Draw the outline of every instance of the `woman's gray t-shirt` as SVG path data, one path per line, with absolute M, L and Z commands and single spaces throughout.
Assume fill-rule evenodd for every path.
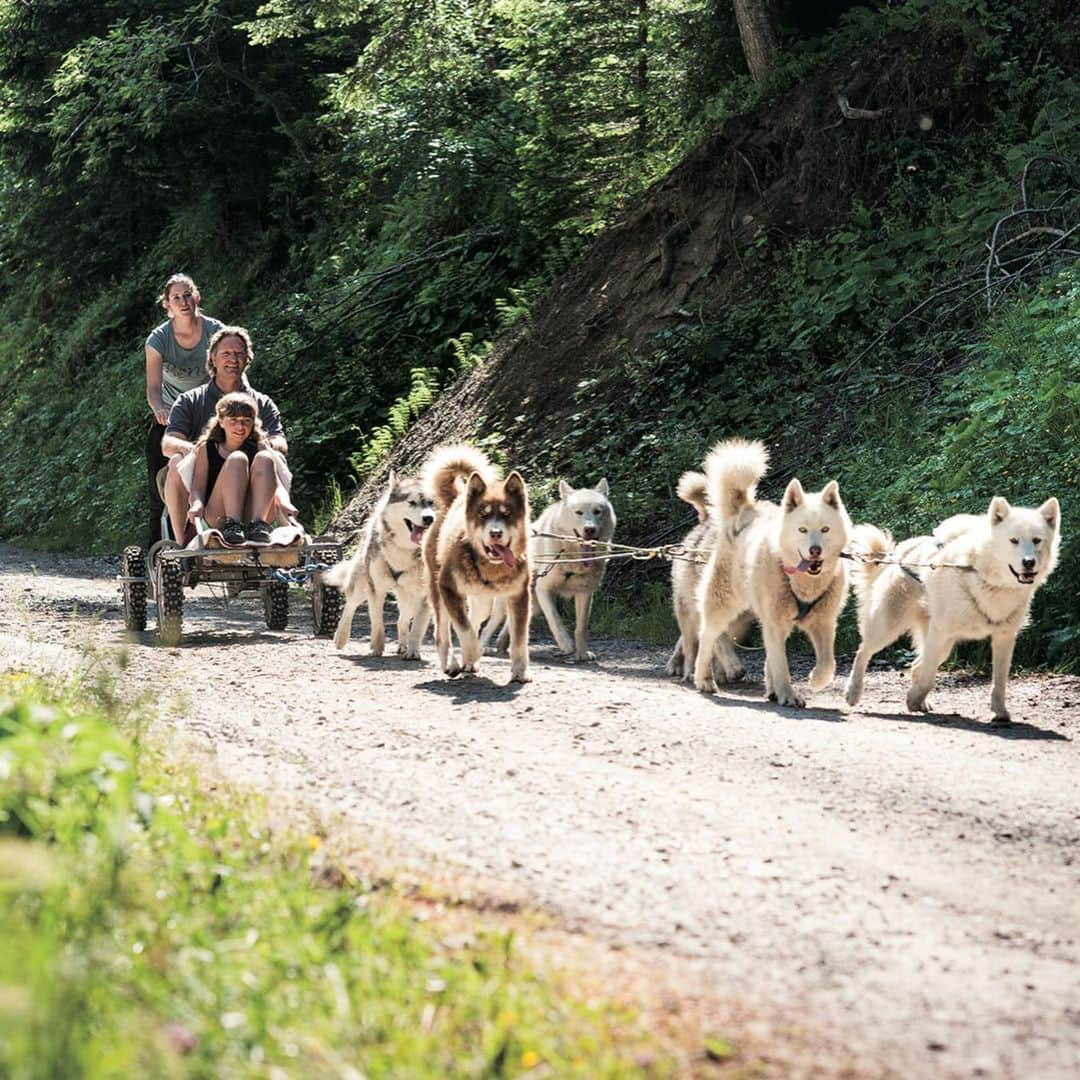
M 210 338 L 225 324 L 206 315 L 202 315 L 202 337 L 194 348 L 186 349 L 180 346 L 173 333 L 171 321 L 167 321 L 155 328 L 146 339 L 146 345 L 155 349 L 163 358 L 162 393 L 164 405 L 168 410 L 181 394 L 208 381 L 206 369 L 206 359 Z

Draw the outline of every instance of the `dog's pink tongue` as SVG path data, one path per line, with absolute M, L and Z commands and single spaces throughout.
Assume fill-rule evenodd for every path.
M 811 563 L 803 557 L 797 566 L 791 567 L 785 566 L 784 571 L 789 575 L 793 575 L 801 572 L 805 572 L 810 568 Z
M 502 560 L 508 567 L 514 567 L 517 562 L 511 550 L 508 546 L 496 544 L 492 544 L 492 549 Z
M 418 545 L 420 544 L 423 536 L 424 530 L 418 527 L 414 527 L 411 531 L 410 536 L 412 542 Z

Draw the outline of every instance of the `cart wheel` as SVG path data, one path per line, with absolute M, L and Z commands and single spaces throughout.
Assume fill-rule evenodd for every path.
M 286 628 L 288 620 L 289 596 L 289 590 L 287 582 L 275 580 L 271 580 L 264 587 L 263 591 L 264 611 L 266 626 L 272 630 L 282 630 Z
M 136 545 L 125 548 L 122 557 L 122 576 L 126 579 L 143 577 L 142 581 L 125 580 L 122 587 L 124 624 L 128 631 L 144 631 L 146 626 L 147 592 L 146 571 L 143 550 Z
M 183 596 L 183 571 L 179 561 L 159 556 L 155 572 L 156 586 L 155 591 L 158 619 L 156 635 L 159 644 L 170 646 L 180 645 L 182 634 Z
M 320 572 L 312 582 L 311 597 L 313 632 L 316 637 L 331 637 L 335 633 L 344 605 L 344 596 L 338 588 L 324 584 Z M 342 550 L 339 546 L 322 553 L 322 560 L 330 566 L 342 560 Z

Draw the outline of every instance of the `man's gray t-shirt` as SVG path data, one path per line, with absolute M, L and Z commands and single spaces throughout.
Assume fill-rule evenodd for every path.
M 165 434 L 174 433 L 191 442 L 196 441 L 206 425 L 215 416 L 216 406 L 223 394 L 215 380 L 181 394 L 171 408 Z M 242 391 L 253 397 L 257 403 L 260 422 L 267 437 L 284 436 L 284 431 L 279 411 L 270 397 L 252 389 L 244 376 Z
M 162 392 L 164 405 L 170 409 L 181 394 L 207 382 L 206 360 L 210 338 L 225 324 L 206 315 L 202 315 L 202 337 L 193 349 L 186 349 L 179 345 L 173 332 L 171 321 L 167 321 L 155 328 L 146 339 L 146 345 L 156 350 L 163 357 Z

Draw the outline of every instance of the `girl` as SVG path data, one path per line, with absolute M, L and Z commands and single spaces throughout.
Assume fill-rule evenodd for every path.
M 246 540 L 264 543 L 269 541 L 271 527 L 269 523 L 277 514 L 276 479 L 273 455 L 259 419 L 255 400 L 245 392 L 225 394 L 217 403 L 215 414 L 195 445 L 195 464 L 188 515 L 191 520 L 202 516 L 210 527 L 219 531 L 227 545 L 243 544 Z

